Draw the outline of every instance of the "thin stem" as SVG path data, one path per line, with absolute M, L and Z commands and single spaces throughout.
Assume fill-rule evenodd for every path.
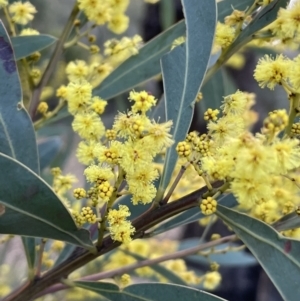
M 29 113 L 32 119 L 33 119 L 39 102 L 41 93 L 43 88 L 47 85 L 52 74 L 63 51 L 64 44 L 70 33 L 73 27 L 74 21 L 76 17 L 79 12 L 79 9 L 76 1 L 69 18 L 65 27 L 56 45 L 56 47 L 39 83 L 33 93 L 32 99 L 29 108 Z
M 65 106 L 66 102 L 62 100 L 61 99 L 58 105 L 57 105 L 53 111 L 49 112 L 44 116 L 35 122 L 34 121 L 34 126 L 35 130 L 36 130 L 42 127 L 45 122 L 54 116 Z
M 213 216 L 210 216 L 210 218 L 209 222 L 205 227 L 203 232 L 200 238 L 199 243 L 203 243 L 203 242 L 205 239 L 208 233 L 211 228 L 211 227 L 213 224 L 215 216 L 211 215 Z
M 284 137 L 289 136 L 291 132 L 292 126 L 296 117 L 298 110 L 297 110 L 299 106 L 300 94 L 298 93 L 290 96 L 290 107 L 288 124 L 285 130 Z
M 202 175 L 202 177 L 205 182 L 206 186 L 207 186 L 209 191 L 213 190 L 212 189 L 212 187 L 208 179 L 205 175 Z
M 102 218 L 98 232 L 98 238 L 96 246 L 100 247 L 102 243 L 105 231 L 105 226 L 107 218 L 107 213 L 111 208 L 116 199 L 117 199 L 118 191 L 124 179 L 124 172 L 122 168 L 120 166 L 119 168 L 119 172 L 117 180 L 115 184 L 115 190 L 110 199 L 108 202 L 105 212 L 101 217 Z
M 236 239 L 236 235 L 230 235 L 217 240 L 208 242 L 195 247 L 179 251 L 153 259 L 148 259 L 131 264 L 123 267 L 108 271 L 86 276 L 77 281 L 97 281 L 109 278 L 113 278 L 119 275 L 130 272 L 139 268 L 152 265 L 161 263 L 169 260 L 186 257 L 194 254 L 199 252 L 199 251 L 207 249 Z M 57 284 L 45 290 L 36 296 L 36 298 L 43 296 L 50 293 L 54 293 L 61 290 L 66 289 L 70 287 L 70 285 Z
M 190 163 L 188 162 L 184 165 L 182 165 L 178 174 L 172 185 L 164 199 L 159 202 L 160 205 L 166 204 L 169 200 L 172 194 L 177 186 L 177 185 L 182 177 L 187 168 Z
M 11 35 L 14 36 L 16 36 L 16 32 L 14 24 L 12 20 L 8 11 L 7 7 L 5 7 L 7 6 L 3 7 L 4 14 L 9 26 Z
M 42 239 L 40 245 L 38 257 L 38 260 L 37 267 L 35 275 L 36 277 L 40 277 L 41 275 L 42 263 L 43 255 L 45 247 L 46 241 L 45 239 Z

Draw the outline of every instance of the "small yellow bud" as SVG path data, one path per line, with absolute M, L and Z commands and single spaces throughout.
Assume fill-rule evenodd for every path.
M 88 37 L 88 41 L 91 43 L 95 43 L 96 39 L 96 36 L 94 35 L 89 35 Z
M 41 53 L 39 52 L 35 52 L 31 54 L 28 58 L 29 61 L 34 62 L 38 62 L 41 56 Z
M 190 155 L 191 151 L 191 147 L 186 141 L 182 141 L 177 144 L 176 150 L 179 156 L 186 157 L 188 157 Z
M 209 121 L 209 120 L 216 121 L 218 119 L 217 116 L 219 114 L 219 110 L 218 109 L 212 110 L 210 107 L 204 114 L 204 120 Z
M 37 111 L 43 115 L 45 115 L 47 113 L 48 109 L 48 104 L 45 102 L 40 102 L 37 108 Z
M 51 169 L 51 174 L 54 176 L 52 177 L 56 177 L 62 174 L 62 172 L 60 168 L 59 167 L 55 167 Z
M 217 233 L 215 233 L 211 235 L 211 240 L 216 240 L 221 238 L 221 235 Z
M 81 21 L 78 19 L 76 19 L 73 24 L 75 25 L 73 26 L 77 26 L 77 27 L 81 25 Z
M 200 208 L 202 213 L 205 215 L 210 215 L 216 212 L 217 206 L 217 201 L 211 197 L 209 197 L 207 198 L 202 200 L 200 204 Z
M 76 188 L 75 190 L 74 188 L 73 194 L 76 199 L 81 199 L 86 197 L 86 192 L 84 188 Z
M 100 48 L 96 45 L 91 45 L 90 48 L 90 52 L 91 54 L 95 54 L 100 52 Z
M 130 284 L 131 280 L 131 278 L 129 274 L 124 274 L 122 275 L 120 281 L 121 279 L 121 286 L 124 287 Z
M 108 140 L 115 140 L 116 138 L 116 131 L 112 129 L 108 129 L 107 131 L 106 129 L 106 133 L 105 135 Z
M 36 68 L 35 68 L 31 70 L 30 75 L 33 79 L 37 79 L 40 78 L 41 74 L 40 70 Z

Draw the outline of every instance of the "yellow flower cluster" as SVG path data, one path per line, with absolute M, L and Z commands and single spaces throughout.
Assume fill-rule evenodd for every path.
M 282 43 L 288 46 L 294 47 L 298 47 L 300 40 L 300 22 L 299 18 L 300 10 L 300 5 L 299 1 L 293 1 L 286 9 L 280 8 L 277 19 L 269 27 L 269 28 L 275 36 L 275 38 L 280 39 Z
M 236 31 L 235 27 L 228 24 L 223 24 L 225 23 L 218 22 L 217 24 L 215 37 L 213 49 L 213 52 L 216 52 L 221 49 L 224 49 L 231 45 L 234 40 L 236 36 Z
M 236 197 L 242 209 L 248 210 L 252 215 L 269 223 L 273 222 L 281 216 L 294 210 L 295 206 L 300 204 L 300 201 L 295 173 L 300 166 L 300 149 L 299 140 L 288 135 L 279 135 L 288 125 L 288 116 L 285 110 L 277 110 L 270 113 L 266 119 L 261 132 L 254 135 L 249 130 L 251 123 L 249 118 L 250 108 L 253 104 L 253 95 L 238 91 L 233 94 L 225 97 L 221 106 L 223 115 L 215 121 L 209 120 L 207 126 L 208 131 L 207 135 L 200 135 L 194 132 L 187 136 L 184 147 L 186 150 L 186 143 L 190 146 L 190 153 L 185 159 L 193 164 L 196 170 L 209 181 L 222 180 L 230 183 L 230 190 Z M 205 214 L 212 214 L 216 207 L 207 199 L 201 202 L 201 211 Z M 291 135 L 297 131 L 297 125 L 294 125 Z
M 88 19 L 98 25 L 102 25 L 107 24 L 108 29 L 112 31 L 112 32 L 116 34 L 120 34 L 127 30 L 129 23 L 129 18 L 125 15 L 125 11 L 126 11 L 129 4 L 129 0 L 104 0 L 100 1 L 92 0 L 78 0 L 79 7 L 86 15 Z
M 96 217 L 96 215 L 90 207 L 83 207 L 80 213 L 76 212 L 75 210 L 71 210 L 72 215 L 78 227 L 81 227 L 83 224 L 88 223 L 93 224 L 100 220 Z
M 211 120 L 216 121 L 218 117 L 216 116 L 219 114 L 219 110 L 217 109 L 214 110 L 210 108 L 204 113 L 204 120 L 209 121 L 207 120 Z
M 127 219 L 130 215 L 129 209 L 127 206 L 123 205 L 119 205 L 119 210 L 113 209 L 109 210 L 107 217 L 107 222 L 108 220 L 109 225 L 108 229 L 113 240 L 121 242 L 125 244 L 128 244 L 132 240 L 131 236 L 135 233 L 135 229 Z

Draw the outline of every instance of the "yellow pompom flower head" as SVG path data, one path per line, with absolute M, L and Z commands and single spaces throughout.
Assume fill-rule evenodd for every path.
M 34 17 L 33 14 L 37 13 L 37 11 L 35 7 L 28 1 L 27 1 L 23 3 L 20 1 L 16 2 L 13 2 L 9 7 L 9 12 L 12 16 L 12 20 L 16 23 L 21 25 L 25 25 L 32 21 Z
M 274 89 L 277 84 L 281 85 L 288 80 L 290 65 L 291 67 L 290 61 L 281 54 L 272 59 L 270 56 L 266 55 L 262 58 L 259 61 L 254 72 L 254 77 L 259 84 L 261 88 L 267 87 L 272 90 Z

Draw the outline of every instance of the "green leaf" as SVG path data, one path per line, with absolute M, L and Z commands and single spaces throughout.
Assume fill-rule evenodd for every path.
M 300 274 L 300 241 L 285 238 L 277 232 L 270 226 L 256 219 L 246 215 L 224 207 L 218 205 L 217 216 L 227 223 L 249 249 L 264 269 L 279 292 L 284 300 L 293 301 L 298 301 L 300 294 L 299 276 Z
M 300 218 L 299 214 L 295 211 L 285 215 L 274 223 L 273 222 L 272 227 L 278 231 L 284 231 L 297 228 L 300 227 Z
M 254 265 L 258 263 L 255 257 L 244 251 L 246 250 L 232 251 L 228 250 L 226 253 L 218 254 L 213 254 L 209 255 L 209 262 L 207 256 L 201 256 L 200 254 L 188 256 L 185 258 L 190 262 L 204 264 L 208 265 L 212 262 L 216 262 L 223 267 L 239 267 L 243 266 L 244 267 Z M 179 249 L 180 250 L 188 249 L 199 245 L 199 238 L 193 238 L 189 239 L 186 239 L 180 242 Z M 238 245 L 231 243 L 226 243 L 213 247 L 214 250 L 223 250 L 229 247 L 238 247 Z
M 206 217 L 206 216 L 202 214 L 199 208 L 197 207 L 198 208 L 193 208 L 186 211 L 180 214 L 169 220 L 163 224 L 159 225 L 152 233 L 153 235 L 157 235 L 165 232 L 180 226 L 188 224 L 199 220 L 202 218 Z M 232 194 L 224 196 L 223 196 L 219 199 L 218 200 L 218 204 L 220 204 L 230 208 L 234 207 L 238 204 L 235 198 Z
M 93 291 L 105 297 L 112 301 L 164 301 L 168 300 L 181 301 L 221 301 L 219 300 L 227 301 L 206 292 L 184 286 L 179 285 L 156 283 L 151 283 L 137 284 L 128 286 L 121 290 L 115 284 L 100 282 L 76 281 L 75 284 L 78 287 Z
M 11 40 L 15 55 L 17 61 L 28 56 L 34 53 L 35 52 L 40 51 L 48 47 L 54 43 L 57 39 L 50 35 L 43 34 L 39 35 L 23 36 L 12 37 Z
M 177 38 L 185 34 L 185 25 L 183 21 L 181 21 L 153 39 L 140 49 L 138 54 L 129 58 L 112 72 L 101 84 L 98 88 L 94 89 L 93 94 L 100 96 L 105 99 L 111 98 L 134 87 L 139 84 L 159 74 L 160 72 L 160 66 L 159 61 L 163 54 L 169 52 L 173 41 Z
M 50 164 L 55 158 L 58 154 L 62 146 L 62 141 L 60 137 L 58 136 L 52 136 L 54 137 L 49 137 L 38 143 L 38 149 L 40 162 L 40 166 L 41 170 L 42 170 L 50 165 Z
M 160 18 L 160 24 L 163 30 L 166 30 L 176 22 L 176 5 L 175 1 L 163 0 L 162 0 L 159 2 L 160 8 L 159 14 Z
M 39 174 L 39 167 L 36 140 L 34 131 L 31 120 L 23 105 L 21 87 L 16 64 L 14 56 L 8 36 L 2 22 L 0 22 L 0 93 L 1 97 L 0 104 L 0 138 L 1 142 L 0 147 L 0 152 L 12 157 L 23 163 L 35 172 Z
M 207 0 L 203 3 L 196 0 L 183 0 L 184 12 L 186 20 L 187 34 L 187 38 L 186 43 L 177 47 L 171 52 L 163 57 L 161 61 L 166 103 L 166 110 L 167 120 L 173 120 L 173 127 L 171 133 L 175 142 L 173 146 L 167 152 L 159 190 L 163 192 L 168 185 L 178 157 L 176 150 L 176 146 L 178 142 L 184 140 L 190 126 L 194 109 L 195 98 L 199 90 L 208 66 L 214 36 L 216 21 L 216 5 L 215 1 Z
M 253 38 L 253 34 L 262 29 L 274 21 L 277 17 L 278 12 L 281 7 L 286 7 L 289 1 L 290 0 L 275 0 L 268 5 L 262 8 L 248 25 L 241 33 L 233 43 L 230 47 L 226 53 L 225 57 L 228 59 L 244 45 L 251 41 Z
M 155 265 L 148 266 L 157 273 L 161 275 L 169 281 L 170 283 L 182 285 L 186 285 L 186 283 L 185 281 L 170 270 L 159 264 L 155 264 Z M 124 253 L 134 258 L 139 261 L 143 261 L 148 259 L 135 253 L 131 252 L 127 250 L 122 250 Z
M 25 236 L 50 238 L 64 241 L 81 246 L 85 248 L 92 249 L 93 246 L 89 236 L 89 232 L 83 229 L 78 230 L 69 212 L 57 196 L 47 184 L 42 179 L 21 163 L 3 154 L 0 154 L 0 164 L 1 168 L 0 179 L 1 186 L 0 193 L 0 203 L 5 206 L 5 213 L 0 216 L 0 234 L 11 234 Z
M 39 165 L 35 133 L 31 120 L 23 105 L 21 87 L 15 59 L 13 51 L 9 37 L 2 22 L 0 20 L 0 97 L 0 152 L 16 159 L 24 164 L 36 173 L 39 174 Z M 30 271 L 33 270 L 35 259 L 35 240 L 31 238 L 22 238 L 26 256 Z M 12 185 L 20 180 L 16 178 L 9 184 Z M 5 166 L 1 166 L 1 174 L 6 167 Z M 4 190 L 3 185 L 0 190 Z

